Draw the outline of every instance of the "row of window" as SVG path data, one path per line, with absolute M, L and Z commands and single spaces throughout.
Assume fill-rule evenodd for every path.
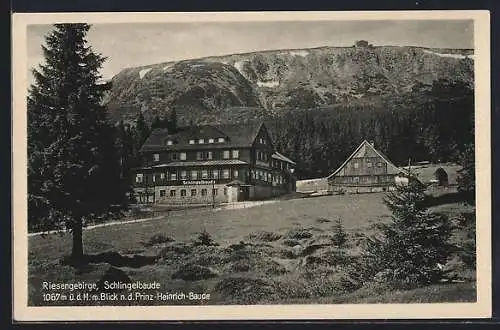
M 205 169 L 186 171 L 188 170 L 175 171 L 171 171 L 164 173 L 154 174 L 151 181 L 156 182 L 158 175 L 160 180 L 164 180 L 166 179 L 174 181 L 179 179 L 184 180 L 212 179 L 217 179 L 221 178 L 224 179 L 239 178 L 239 171 L 236 169 L 231 170 L 227 168 L 223 169 Z M 136 182 L 141 184 L 144 180 L 144 176 L 141 172 L 136 175 Z
M 224 150 L 222 154 L 222 158 L 225 159 L 239 159 L 239 150 Z M 201 152 L 197 152 L 196 155 L 196 160 L 209 160 L 214 159 L 213 155 L 214 156 L 212 151 L 205 151 Z M 182 152 L 178 153 L 171 153 L 170 159 L 174 161 L 179 160 L 183 161 L 187 159 L 187 153 L 185 152 Z M 152 155 L 155 162 L 159 162 L 160 160 L 160 154 L 156 153 Z
M 216 143 L 217 140 L 217 143 L 224 143 L 226 138 L 220 137 L 216 139 L 212 138 L 208 138 L 210 139 L 206 140 L 202 138 L 197 140 L 198 144 L 205 144 L 207 140 L 208 143 Z M 196 140 L 194 139 L 190 139 L 189 142 L 189 144 L 196 144 Z
M 181 189 L 179 190 L 175 189 L 171 189 L 169 193 L 169 196 L 173 198 L 177 196 L 177 192 L 180 191 L 180 197 L 187 197 L 187 190 L 185 189 Z M 199 194 L 197 189 L 191 189 L 190 191 L 190 195 L 191 197 L 195 197 Z M 200 190 L 200 195 L 204 197 L 208 195 L 208 191 L 205 187 Z M 159 190 L 159 193 L 160 197 L 166 197 L 167 190 Z M 212 196 L 217 196 L 218 194 L 218 188 L 214 188 L 213 190 L 212 188 Z M 224 188 L 224 196 L 227 196 L 227 188 Z
M 282 169 L 290 169 L 290 164 L 288 163 L 282 162 L 277 160 L 273 160 L 273 167 L 284 170 Z
M 262 170 L 257 169 L 257 170 L 252 171 L 252 175 L 253 179 L 258 180 L 275 183 L 280 184 L 286 183 L 286 179 L 281 175 L 274 175 L 270 172 Z
M 334 182 L 339 183 L 381 183 L 390 182 L 394 181 L 394 176 L 388 175 L 377 175 L 373 176 L 367 175 L 365 176 L 354 176 L 336 177 L 334 181 Z
M 358 161 L 354 161 L 353 165 L 354 167 L 355 168 L 359 168 L 360 163 Z M 382 162 L 377 162 L 376 166 L 379 168 L 382 168 L 384 165 L 384 163 Z M 373 167 L 373 163 L 372 162 L 368 162 L 367 161 L 366 166 L 369 168 Z

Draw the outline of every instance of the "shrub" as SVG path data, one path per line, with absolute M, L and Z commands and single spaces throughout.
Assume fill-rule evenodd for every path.
M 235 300 L 239 303 L 244 304 L 254 304 L 264 299 L 272 300 L 274 296 L 277 297 L 277 289 L 273 282 L 259 278 L 237 277 L 229 277 L 221 280 L 215 287 L 215 291 L 230 300 Z
M 261 231 L 257 231 L 259 232 L 252 233 L 248 235 L 249 240 L 254 240 L 266 242 L 271 242 L 279 240 L 282 236 L 282 235 L 273 232 Z
M 142 242 L 143 245 L 147 247 L 147 246 L 151 246 L 163 244 L 168 243 L 174 241 L 174 239 L 170 237 L 166 236 L 162 234 L 156 234 L 152 236 L 151 236 L 149 240 L 146 242 Z
M 286 239 L 282 241 L 283 245 L 292 247 L 295 246 L 300 245 L 300 242 L 298 240 L 292 239 Z
M 287 234 L 287 238 L 291 239 L 295 239 L 298 240 L 310 238 L 312 237 L 312 233 L 309 231 L 303 228 L 293 228 L 295 229 L 291 229 Z
M 197 246 L 217 246 L 218 244 L 213 240 L 211 235 L 205 230 L 207 229 L 203 229 L 199 234 L 194 242 L 194 245 Z

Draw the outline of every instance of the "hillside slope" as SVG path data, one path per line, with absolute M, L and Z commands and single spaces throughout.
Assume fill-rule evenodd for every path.
M 387 99 L 409 92 L 416 83 L 428 84 L 437 79 L 460 80 L 473 87 L 473 50 L 437 49 L 387 46 L 373 47 L 368 45 L 352 47 L 326 47 L 306 49 L 267 51 L 164 63 L 134 68 L 125 69 L 113 78 L 113 87 L 107 98 L 113 120 L 132 118 L 138 111 L 142 111 L 148 120 L 157 115 L 161 116 L 175 108 L 181 121 L 203 123 L 224 120 L 232 120 L 232 112 L 236 110 L 238 120 L 252 119 L 267 113 L 279 112 L 282 108 L 308 108 L 353 102 L 358 100 Z

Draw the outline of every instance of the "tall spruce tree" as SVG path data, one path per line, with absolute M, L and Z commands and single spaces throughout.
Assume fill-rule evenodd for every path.
M 99 71 L 105 59 L 87 44 L 86 36 L 90 28 L 89 24 L 57 24 L 45 38 L 46 44 L 43 48 L 45 63 L 33 71 L 35 81 L 29 90 L 28 103 L 28 189 L 29 199 L 28 212 L 30 225 L 46 230 L 57 227 L 71 230 L 73 238 L 71 257 L 75 262 L 83 259 L 83 227 L 88 220 L 97 220 L 120 212 L 124 199 L 120 189 L 115 189 L 120 182 L 114 135 L 114 128 L 107 123 L 106 112 L 101 102 L 105 92 L 111 86 L 100 82 L 101 78 Z
M 428 284 L 438 281 L 443 274 L 438 264 L 444 264 L 452 251 L 449 241 L 451 234 L 451 227 L 447 217 L 441 214 L 430 213 L 426 204 L 425 188 L 416 180 L 412 180 L 406 185 L 397 185 L 396 190 L 388 193 L 384 201 L 392 213 L 391 221 L 378 225 L 379 232 L 368 239 L 364 255 L 371 268 L 371 275 L 388 284 L 398 288 L 410 288 Z

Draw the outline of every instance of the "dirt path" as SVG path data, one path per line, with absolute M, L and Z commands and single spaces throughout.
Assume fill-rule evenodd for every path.
M 270 200 L 266 201 L 250 201 L 230 203 L 221 206 L 215 209 L 216 211 L 238 209 L 247 208 L 269 204 L 274 203 L 279 201 L 277 200 Z M 105 223 L 87 226 L 83 230 L 88 230 L 115 225 L 119 225 L 144 222 L 163 219 L 166 215 L 161 215 L 161 216 L 145 218 L 129 220 L 113 221 Z M 28 237 L 37 236 L 47 234 L 53 234 L 63 232 L 67 232 L 64 230 L 54 230 L 46 232 L 40 232 L 28 233 Z
M 97 228 L 110 226 L 123 224 L 136 223 L 154 220 L 158 220 L 164 218 L 163 214 L 162 216 L 157 217 L 145 218 L 130 220 L 115 221 L 99 224 L 87 226 L 82 229 L 87 230 L 88 230 Z M 64 230 L 51 230 L 53 231 L 43 232 L 38 232 L 30 233 L 29 232 L 28 237 L 41 235 L 46 234 L 52 234 L 62 232 L 67 232 Z

